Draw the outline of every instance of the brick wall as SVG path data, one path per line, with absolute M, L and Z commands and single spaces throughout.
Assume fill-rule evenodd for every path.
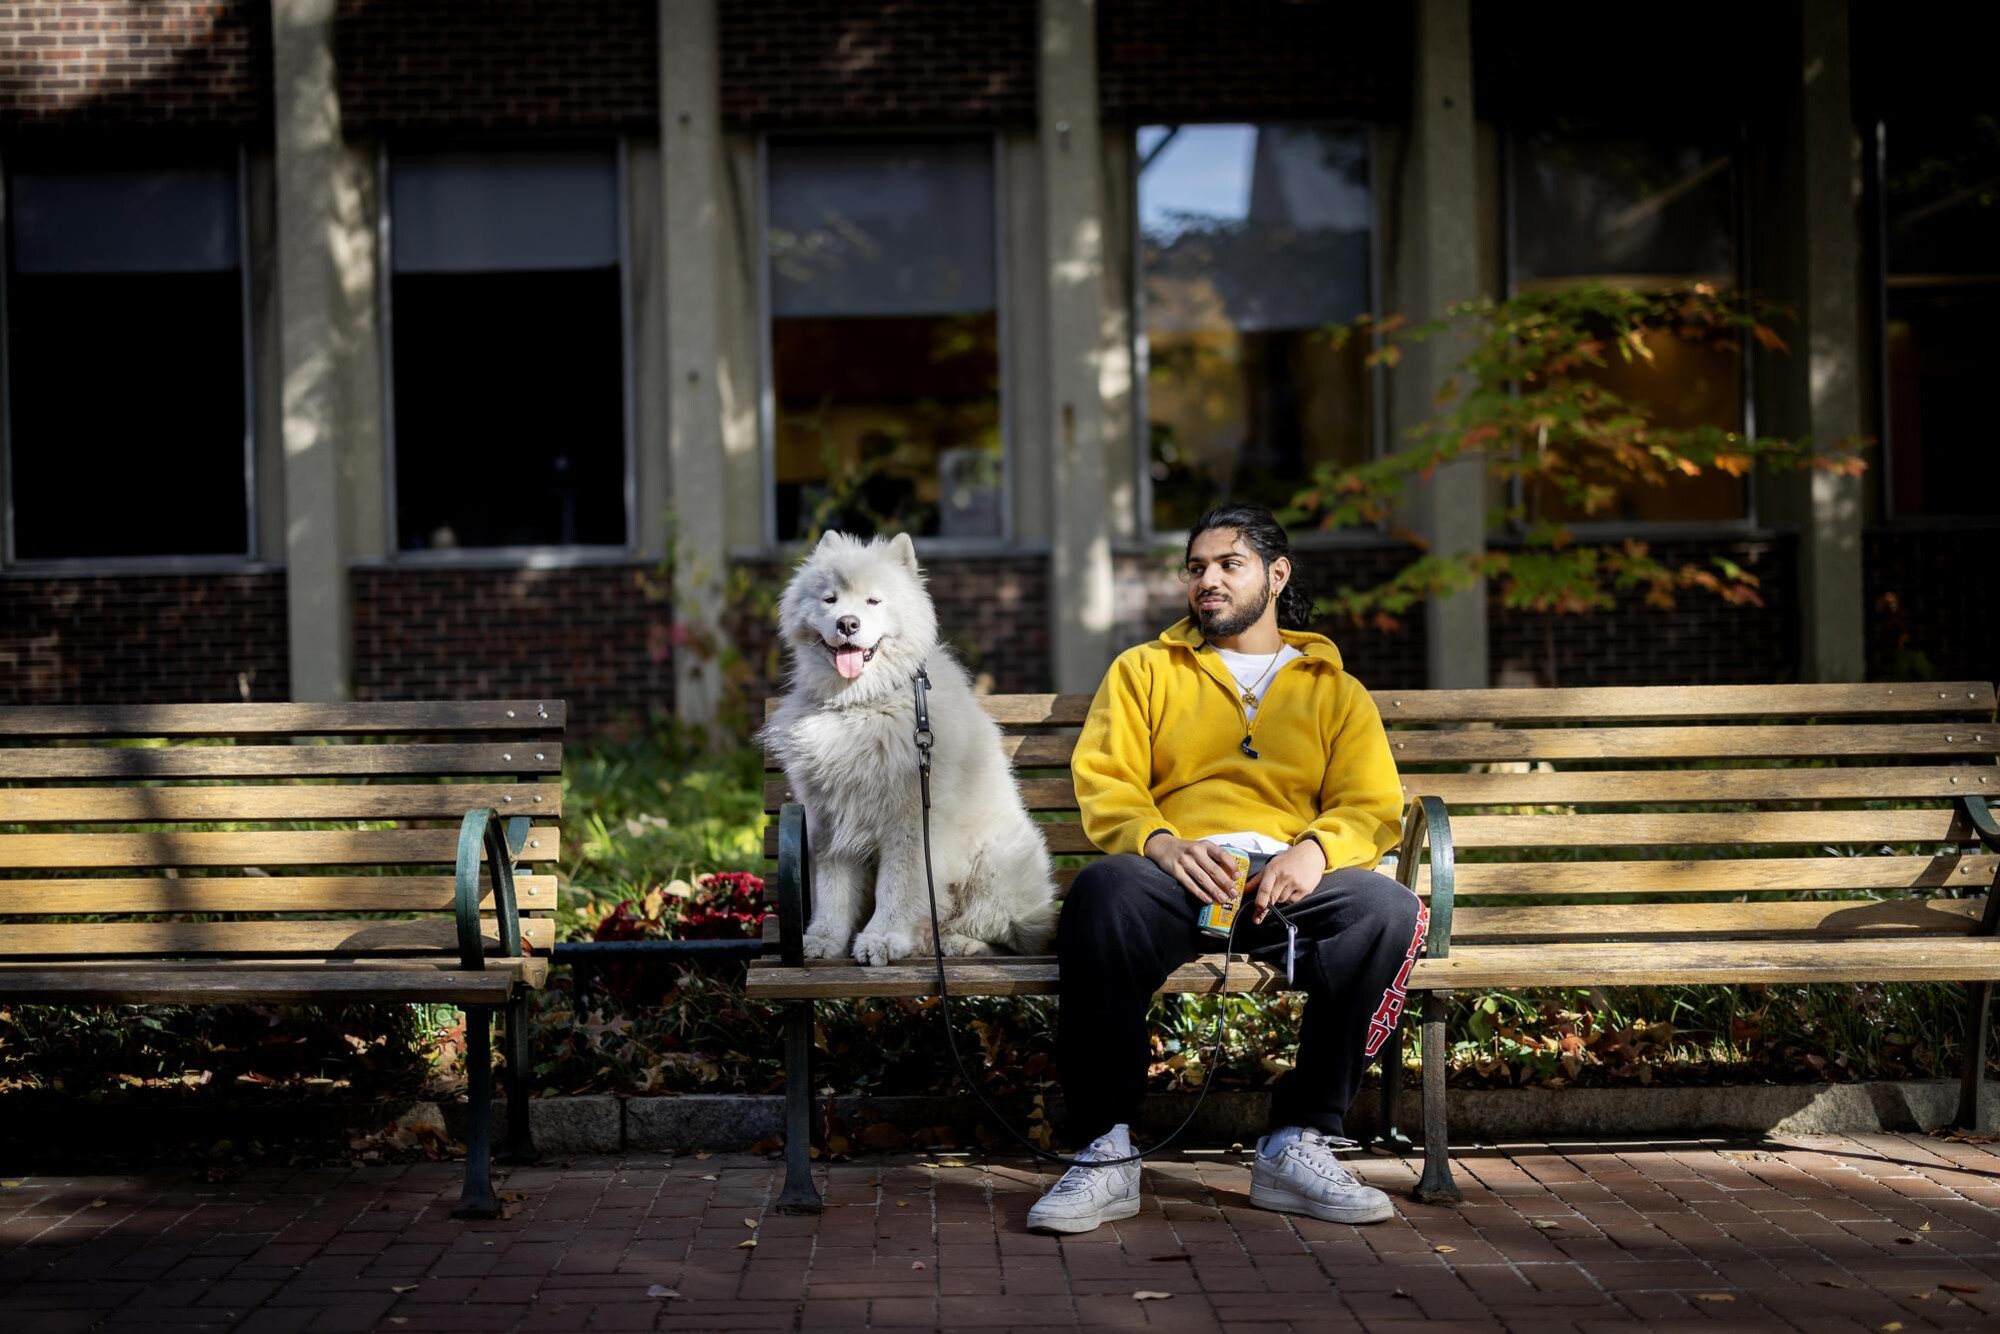
M 163 574 L 67 577 L 11 577 L 0 579 L 0 705 L 269 701 L 289 697 L 286 603 L 282 572 L 238 574 Z
M 671 605 L 654 567 L 640 565 L 590 566 L 560 569 L 478 568 L 363 568 L 351 574 L 357 699 L 548 697 L 568 700 L 571 730 L 583 736 L 632 735 L 655 717 L 671 716 L 673 701 Z
M 335 37 L 343 123 L 348 129 L 590 129 L 657 128 L 658 121 L 657 0 L 341 0 Z
M 267 0 L 97 0 L 87 3 L 30 0 L 0 5 L 0 129 L 62 124 L 237 129 L 259 122 L 270 92 Z
M 1496 584 L 1489 599 L 1489 648 L 1494 684 L 1619 685 L 1761 683 L 1796 681 L 1799 673 L 1796 543 L 1787 538 L 1737 543 L 1653 542 L 1652 553 L 1665 564 L 1702 563 L 1721 553 L 1760 578 L 1763 608 L 1733 606 L 1700 591 L 1679 593 L 1675 610 L 1664 611 L 1646 606 L 1640 593 L 1621 594 L 1614 610 L 1553 618 L 1555 658 L 1554 680 L 1549 679 L 1546 639 L 1551 619 L 1538 614 L 1502 609 Z
M 720 93 L 724 120 L 737 127 L 763 129 L 823 125 L 898 125 L 924 122 L 967 125 L 1032 124 L 1036 117 L 1036 4 L 1026 0 L 727 0 L 719 7 Z
M 1996 614 L 1991 562 L 2000 535 L 1991 528 L 1949 530 L 1880 529 L 1864 534 L 1864 598 L 1866 666 L 1870 680 L 1919 678 L 1993 681 L 2000 678 L 2000 614 Z
M 1412 46 L 1410 7 L 1397 4 L 1357 5 L 1335 0 L 1252 0 L 1226 5 L 1207 0 L 1103 0 L 1099 8 L 1098 50 L 1101 106 L 1105 120 L 1133 124 L 1154 121 L 1247 119 L 1308 116 L 1401 118 L 1406 114 L 1410 89 Z
M 923 565 L 937 610 L 942 637 L 991 693 L 1034 693 L 1051 689 L 1048 558 L 1034 553 L 973 557 L 925 558 Z M 752 706 L 751 718 L 761 719 L 764 699 L 782 690 L 785 662 L 778 651 L 774 612 L 749 600 L 739 600 L 728 629 L 743 655 L 742 689 Z M 774 604 L 791 570 L 772 561 L 739 565 L 739 574 L 758 590 L 757 602 Z

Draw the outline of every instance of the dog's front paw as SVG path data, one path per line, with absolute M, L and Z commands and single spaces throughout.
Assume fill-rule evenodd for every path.
M 914 952 L 914 940 L 907 932 L 866 930 L 855 936 L 852 953 L 854 958 L 865 965 L 882 965 L 910 955 Z
M 946 932 L 942 936 L 943 952 L 948 957 L 976 956 L 996 953 L 995 947 L 988 942 L 957 933 Z
M 821 929 L 809 929 L 803 937 L 802 945 L 804 957 L 814 959 L 838 959 L 846 956 L 850 937 L 844 932 Z

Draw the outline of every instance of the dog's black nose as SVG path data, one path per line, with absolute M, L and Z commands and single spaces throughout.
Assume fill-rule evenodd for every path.
M 839 617 L 836 623 L 836 628 L 842 635 L 851 637 L 858 632 L 860 623 L 858 617 L 853 615 Z

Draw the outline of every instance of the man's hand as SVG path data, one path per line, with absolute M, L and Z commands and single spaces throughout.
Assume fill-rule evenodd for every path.
M 1253 924 L 1263 922 L 1272 905 L 1285 905 L 1304 898 L 1317 889 L 1327 865 L 1324 851 L 1316 838 L 1308 838 L 1269 860 L 1260 873 L 1253 877 L 1246 887 L 1246 893 L 1254 894 Z
M 1216 844 L 1203 840 L 1185 840 L 1163 831 L 1154 835 L 1145 845 L 1145 855 L 1173 877 L 1192 895 L 1202 903 L 1224 904 L 1234 900 L 1236 862 Z

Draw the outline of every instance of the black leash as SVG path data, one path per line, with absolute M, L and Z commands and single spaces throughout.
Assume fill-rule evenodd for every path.
M 931 751 L 934 740 L 927 707 L 928 676 L 920 667 L 912 680 L 915 698 L 915 736 L 919 759 L 923 846 L 940 1014 L 951 1055 L 961 1077 L 993 1121 L 1035 1157 L 1065 1167 L 1102 1167 L 1137 1163 L 1152 1155 L 1162 1153 L 1190 1127 L 1209 1093 L 1219 1064 L 1225 1017 L 1220 1008 L 1216 1014 L 1209 1067 L 1196 1102 L 1178 1128 L 1150 1149 L 1114 1159 L 1079 1160 L 1048 1152 L 1013 1127 L 987 1097 L 970 1073 L 959 1050 L 950 1016 L 940 921 L 931 862 L 930 827 L 931 794 L 930 789 Z M 1225 942 L 1223 974 L 1216 994 L 1226 994 L 1228 951 L 1242 915 L 1240 906 Z

